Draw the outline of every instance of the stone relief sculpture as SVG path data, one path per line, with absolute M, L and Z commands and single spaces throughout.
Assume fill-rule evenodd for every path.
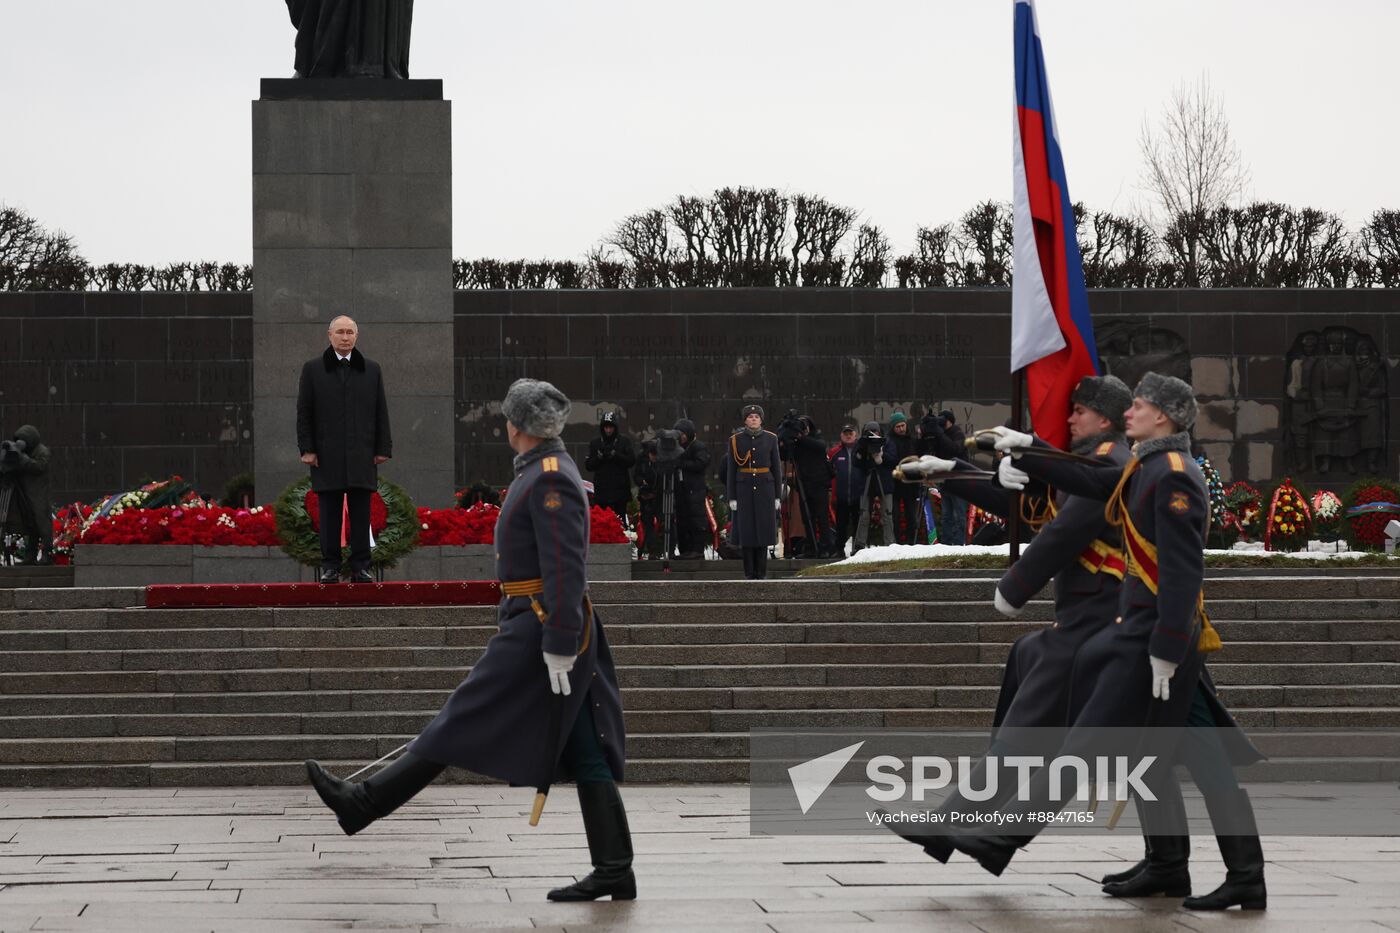
M 1177 377 L 1189 383 L 1192 379 L 1191 356 L 1185 339 L 1175 331 L 1138 322 L 1121 321 L 1106 321 L 1094 329 L 1100 360 L 1100 368 L 1103 373 L 1117 376 L 1130 386 L 1135 386 L 1143 374 L 1150 371 Z
M 1321 337 L 1316 331 L 1307 331 L 1298 335 L 1286 358 L 1288 380 L 1285 388 L 1284 455 L 1290 470 L 1297 472 L 1310 472 L 1312 468 L 1312 434 L 1310 426 L 1313 416 L 1310 400 L 1310 384 L 1312 369 L 1317 360 Z
M 1298 473 L 1382 472 L 1388 447 L 1388 374 L 1386 362 L 1380 355 L 1373 339 L 1347 327 L 1335 326 L 1299 334 L 1287 356 L 1284 431 L 1285 450 L 1290 468 Z

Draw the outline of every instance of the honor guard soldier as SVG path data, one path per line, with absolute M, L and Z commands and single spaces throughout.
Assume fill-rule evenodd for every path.
M 407 802 L 451 764 L 513 785 L 548 786 L 557 775 L 575 781 L 594 872 L 575 884 L 548 892 L 550 900 L 634 899 L 636 891 L 632 865 L 633 850 L 625 810 L 616 784 L 623 776 L 625 738 L 617 678 L 603 627 L 588 598 L 585 577 L 590 511 L 578 470 L 559 437 L 570 408 L 569 400 L 551 384 L 523 378 L 512 384 L 502 406 L 515 459 L 514 475 L 495 526 L 496 570 L 503 594 L 498 610 L 498 632 L 489 640 L 485 652 L 436 717 L 392 764 L 358 784 L 333 777 L 314 761 L 306 762 L 311 782 L 347 834 L 353 834 Z M 562 703 L 557 730 L 551 730 L 551 708 Z
M 741 409 L 745 427 L 733 433 L 728 442 L 725 474 L 727 498 L 731 514 L 731 543 L 742 550 L 745 577 L 749 579 L 765 579 L 767 552 L 777 541 L 776 515 L 781 503 L 780 479 L 782 474 L 777 435 L 762 428 L 764 412 L 760 405 L 750 404 Z
M 1017 638 L 1007 659 L 993 723 L 996 737 L 987 754 L 998 759 L 1032 750 L 1018 747 L 1018 730 L 1066 726 L 1071 672 L 1076 652 L 1088 638 L 1114 621 L 1125 564 L 1120 531 L 1106 521 L 1102 501 L 1056 492 L 1051 499 L 1043 486 L 1022 495 L 1029 501 L 1040 501 L 1043 521 L 1039 534 L 996 586 L 995 605 L 1002 614 L 1014 617 L 1053 577 L 1055 600 L 1053 624 Z M 1124 434 L 1124 415 L 1133 398 L 1127 384 L 1111 376 L 1083 378 L 1073 391 L 1068 419 L 1073 452 L 1102 461 L 1109 468 L 1121 468 L 1131 458 Z M 1007 489 L 994 482 L 957 478 L 956 473 L 981 470 L 967 460 L 927 457 L 921 462 L 936 472 L 955 474 L 941 482 L 941 488 L 994 514 L 1008 517 L 1013 499 Z M 948 834 L 908 834 L 894 830 L 905 838 L 922 846 L 932 857 L 945 862 L 954 850 Z M 979 809 L 994 810 L 1017 788 L 1013 780 L 1002 779 L 995 797 L 980 803 Z M 956 794 L 940 809 L 949 812 L 969 805 Z M 969 786 L 985 786 L 985 759 Z
M 1145 778 L 1158 800 L 1139 803 L 1150 856 L 1135 875 L 1105 886 L 1106 893 L 1122 896 L 1189 896 L 1189 839 L 1180 789 L 1171 773 L 1172 761 L 1189 766 L 1205 800 L 1227 868 L 1227 881 L 1211 894 L 1183 901 L 1188 909 L 1217 910 L 1239 905 L 1251 910 L 1266 907 L 1262 852 L 1248 795 L 1237 784 L 1230 764 L 1257 761 L 1259 755 L 1218 700 L 1204 668 L 1204 655 L 1221 646 L 1205 612 L 1202 589 L 1209 504 L 1204 478 L 1188 450 L 1198 407 L 1190 386 L 1176 378 L 1148 372 L 1139 383 L 1126 419 L 1128 437 L 1136 442 L 1132 457 L 1122 469 L 1067 462 L 1026 453 L 1028 448 L 1049 446 L 1027 434 L 999 428 L 996 448 L 1019 458 L 998 472 L 1004 485 L 1013 487 L 1033 476 L 1071 494 L 1105 501 L 1107 520 L 1122 527 L 1128 566 L 1115 622 L 1088 640 L 1077 655 L 1071 691 L 1072 730 L 1064 750 L 1080 750 L 1075 731 L 1109 727 L 1164 728 L 1181 739 L 1159 756 Z M 999 875 L 1019 845 L 1025 845 L 1045 823 L 1034 823 L 1026 836 L 956 837 L 953 845 Z M 1030 807 L 1059 808 L 1068 800 L 1050 796 L 1043 768 L 1033 783 Z

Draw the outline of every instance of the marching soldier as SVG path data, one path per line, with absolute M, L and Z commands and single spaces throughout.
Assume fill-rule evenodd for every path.
M 728 442 L 725 476 L 727 498 L 732 517 L 731 542 L 742 549 L 745 577 L 749 579 L 765 579 L 768 549 L 777 541 L 776 517 L 781 501 L 779 482 L 782 474 L 777 435 L 762 428 L 764 413 L 761 405 L 749 404 L 742 411 L 745 427 L 733 433 Z
M 1076 652 L 1087 639 L 1113 621 L 1125 567 L 1120 531 L 1106 522 L 1102 502 L 1061 492 L 1055 494 L 1048 521 L 1017 563 L 1008 570 L 996 587 L 995 606 L 1005 615 L 1013 617 L 1053 578 L 1056 608 L 1052 625 L 1017 638 L 1008 657 L 993 723 L 996 737 L 987 755 L 998 758 L 1025 751 L 1015 746 L 1029 735 L 1018 730 L 1066 726 L 1071 671 Z M 1131 458 L 1124 436 L 1124 414 L 1132 399 L 1127 384 L 1111 376 L 1083 378 L 1073 392 L 1069 425 L 1073 452 L 1101 460 L 1106 466 L 1119 468 Z M 1011 496 L 1002 485 L 953 477 L 943 481 L 941 488 L 1004 518 L 1010 511 Z M 946 861 L 954 848 L 948 834 L 901 834 L 940 861 Z M 964 472 L 978 469 L 967 461 L 933 457 L 935 471 Z M 1000 780 L 996 797 L 980 803 L 980 809 L 995 810 L 1016 788 L 1013 781 Z M 969 806 L 955 794 L 941 807 L 946 813 Z M 985 786 L 980 769 L 968 786 Z M 1037 490 L 1043 500 L 1047 490 Z
M 1087 641 L 1077 656 L 1071 688 L 1072 731 L 1063 751 L 1082 750 L 1092 730 L 1108 727 L 1200 727 L 1184 730 L 1181 742 L 1147 772 L 1157 802 L 1139 802 L 1150 855 L 1134 876 L 1105 886 L 1105 892 L 1121 896 L 1184 896 L 1190 892 L 1184 806 L 1170 766 L 1174 760 L 1189 765 L 1204 796 L 1227 867 L 1227 881 L 1211 894 L 1183 902 L 1188 909 L 1265 908 L 1266 902 L 1262 853 L 1248 796 L 1236 783 L 1229 762 L 1257 760 L 1258 754 L 1220 704 L 1204 671 L 1204 654 L 1221 646 L 1203 608 L 1204 546 L 1210 509 L 1204 480 L 1190 452 L 1189 432 L 1198 409 L 1190 386 L 1177 378 L 1148 373 L 1137 386 L 1126 420 L 1128 437 L 1136 442 L 1131 460 L 1123 467 L 1095 467 L 1019 453 L 1027 448 L 1049 446 L 1027 434 L 999 428 L 996 448 L 1020 458 L 999 472 L 1003 483 L 1014 488 L 1032 475 L 1072 494 L 1107 501 L 1106 516 L 1122 527 L 1130 573 L 1126 576 L 1115 621 Z M 1027 844 L 1045 823 L 1029 823 L 1024 836 L 954 837 L 954 847 L 972 856 L 994 874 L 1000 874 L 1019 846 Z M 1030 808 L 1062 808 L 1069 796 L 1051 797 L 1044 768 L 1033 783 Z
M 585 566 L 589 532 L 588 503 L 576 465 L 558 437 L 571 407 L 568 399 L 551 384 L 523 378 L 512 384 L 503 404 L 516 471 L 496 524 L 497 574 L 503 593 L 498 612 L 499 632 L 490 639 L 485 652 L 436 717 L 397 760 L 361 783 L 338 780 L 313 760 L 306 763 L 311 782 L 347 834 L 353 834 L 407 802 L 451 764 L 515 785 L 543 786 L 553 781 L 552 764 L 575 782 L 594 871 L 576 884 L 550 891 L 549 900 L 633 899 L 637 895 L 632 866 L 633 851 L 625 810 L 616 784 L 623 776 L 625 735 L 615 670 L 602 625 L 587 596 Z M 551 705 L 564 703 L 558 736 L 549 733 Z

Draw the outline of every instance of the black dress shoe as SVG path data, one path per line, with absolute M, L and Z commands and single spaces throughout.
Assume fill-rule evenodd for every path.
M 323 585 L 336 584 L 340 582 L 340 570 L 322 570 L 319 577 L 318 582 Z
M 351 578 L 351 582 L 356 584 L 367 583 L 375 583 L 374 577 L 370 571 L 361 569 L 353 571 Z

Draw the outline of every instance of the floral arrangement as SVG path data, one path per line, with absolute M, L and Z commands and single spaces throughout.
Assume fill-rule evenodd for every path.
M 383 498 L 377 490 L 371 497 L 370 506 L 370 521 L 371 531 L 377 536 L 383 532 L 388 523 L 389 515 Z M 319 496 L 308 488 L 303 505 L 312 523 L 312 527 L 319 535 L 320 527 Z
M 371 528 L 375 528 L 373 498 L 379 499 L 383 510 L 383 523 L 375 533 L 371 562 L 374 567 L 391 567 L 417 546 L 420 529 L 417 510 L 408 494 L 398 485 L 380 477 L 376 494 L 372 499 Z M 318 567 L 322 563 L 317 522 L 311 510 L 317 498 L 310 494 L 311 479 L 307 477 L 289 485 L 272 508 L 276 521 L 276 534 L 283 551 L 303 566 Z M 343 558 L 348 562 L 348 547 Z
M 967 516 L 966 540 L 970 541 L 979 529 L 985 525 L 992 524 L 1003 527 L 1006 523 L 998 516 L 984 510 L 969 501 Z
M 435 510 L 424 508 L 417 509 L 420 526 L 419 543 L 425 546 L 491 544 L 494 540 L 494 529 L 500 510 L 498 506 L 483 503 L 479 503 L 468 508 L 458 508 Z
M 1209 532 L 1211 536 L 1218 536 L 1223 538 L 1225 526 L 1225 494 L 1223 482 L 1219 473 L 1206 456 L 1197 456 L 1196 460 L 1203 474 L 1207 486 L 1210 516 L 1210 525 Z
M 592 505 L 590 513 L 590 544 L 623 544 L 630 543 L 632 539 L 627 534 L 618 515 L 611 509 Z
M 1266 551 L 1297 551 L 1305 548 L 1312 529 L 1312 515 L 1306 494 L 1294 486 L 1291 478 L 1285 478 L 1272 495 L 1265 525 L 1264 540 Z
M 1320 490 L 1312 496 L 1310 503 L 1312 509 L 1314 534 L 1323 540 L 1332 541 L 1338 540 L 1342 531 L 1343 504 L 1341 499 L 1333 492 L 1326 490 Z
M 1225 489 L 1224 497 L 1225 511 L 1222 524 L 1225 534 L 1231 535 L 1236 539 L 1252 540 L 1260 535 L 1262 494 L 1258 490 L 1245 481 L 1237 481 Z
M 1355 550 L 1381 550 L 1384 546 L 1385 537 L 1384 528 L 1390 520 L 1400 519 L 1400 485 L 1388 480 L 1373 477 L 1360 480 L 1351 487 L 1345 498 L 1345 532 L 1347 541 Z
M 65 542 L 65 553 L 71 554 L 73 544 L 129 545 L 189 544 L 250 546 L 279 544 L 272 511 L 264 507 L 237 509 L 216 506 L 200 505 L 196 506 L 168 506 L 153 508 L 127 508 L 113 514 L 96 516 L 72 539 Z M 71 514 L 65 521 L 65 535 L 72 520 Z M 57 538 L 54 552 L 60 553 Z

